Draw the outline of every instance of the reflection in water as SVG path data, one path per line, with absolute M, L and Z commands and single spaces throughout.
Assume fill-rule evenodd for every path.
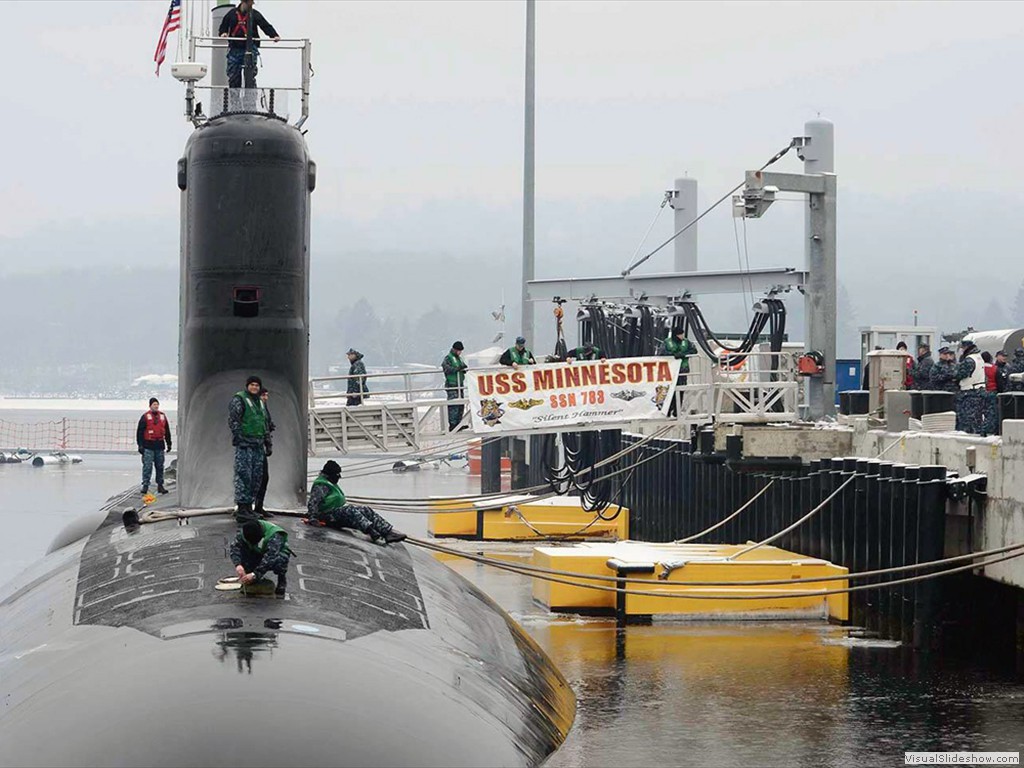
M 1024 687 L 1012 675 L 949 662 L 940 665 L 892 644 L 848 639 L 848 630 L 821 622 L 673 622 L 617 628 L 614 620 L 551 615 L 533 602 L 526 578 L 452 561 L 449 566 L 473 580 L 514 616 L 554 661 L 577 693 L 577 718 L 565 745 L 544 764 L 550 767 L 577 766 L 887 765 L 902 764 L 904 750 L 1018 750 L 1024 713 Z
M 555 661 L 578 694 L 577 723 L 563 748 L 550 759 L 548 766 L 663 765 L 853 765 L 901 764 L 905 750 L 1017 750 L 1024 711 L 1024 687 L 1010 675 L 952 664 L 937 665 L 903 649 L 865 643 L 852 646 L 836 642 L 847 631 L 821 623 L 681 623 L 617 629 L 612 621 L 551 618 L 532 615 L 523 617 L 528 630 Z
M 214 652 L 214 656 L 223 663 L 230 655 L 234 655 L 239 673 L 252 674 L 252 663 L 257 654 L 272 654 L 273 649 L 278 645 L 277 632 L 233 631 L 222 632 L 221 639 L 216 642 L 217 648 Z M 238 620 L 226 620 L 232 622 Z

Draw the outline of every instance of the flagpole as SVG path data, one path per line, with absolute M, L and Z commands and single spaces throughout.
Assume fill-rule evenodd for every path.
M 534 144 L 535 112 L 535 0 L 526 0 L 526 44 L 525 67 L 524 143 L 523 234 L 521 319 L 521 334 L 526 337 L 529 344 L 534 345 L 534 306 L 528 299 L 528 282 L 534 279 L 535 263 L 534 189 L 535 183 L 535 149 Z

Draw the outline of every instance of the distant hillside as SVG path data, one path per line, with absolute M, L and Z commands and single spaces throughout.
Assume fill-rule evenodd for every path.
M 106 266 L 4 276 L 0 281 L 0 389 L 60 391 L 74 389 L 100 390 L 126 384 L 140 373 L 169 373 L 177 371 L 179 277 L 176 269 L 129 269 Z M 489 265 L 482 281 L 469 261 L 374 255 L 359 259 L 317 258 L 311 284 L 311 372 L 324 374 L 329 364 L 344 361 L 344 353 L 351 345 L 364 351 L 371 366 L 413 361 L 437 364 L 455 338 L 460 338 L 471 348 L 487 345 L 498 327 L 489 314 L 501 304 L 501 285 L 513 281 L 507 265 Z

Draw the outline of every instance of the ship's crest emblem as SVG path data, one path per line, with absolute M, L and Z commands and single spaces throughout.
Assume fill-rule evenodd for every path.
M 669 386 L 667 385 L 656 385 L 655 395 L 651 399 L 658 409 L 661 410 L 667 397 Z
M 478 415 L 487 426 L 493 427 L 500 423 L 500 419 L 504 415 L 505 411 L 500 406 L 502 405 L 495 399 L 481 399 L 481 408 Z

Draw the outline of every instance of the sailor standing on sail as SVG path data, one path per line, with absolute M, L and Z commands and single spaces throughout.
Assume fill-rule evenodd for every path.
M 229 426 L 232 436 L 232 443 L 235 448 L 234 471 L 234 498 L 236 505 L 236 520 L 240 522 L 254 518 L 253 501 L 261 485 L 265 452 L 265 440 L 269 433 L 266 409 L 260 395 L 263 381 L 254 374 L 247 379 L 245 389 L 235 394 L 229 404 Z
M 241 88 L 243 71 L 245 71 L 246 88 L 256 88 L 256 60 L 258 56 L 259 38 L 257 27 L 276 43 L 281 38 L 272 25 L 265 19 L 261 13 L 253 8 L 254 0 L 241 0 L 237 7 L 227 12 L 221 22 L 219 30 L 220 37 L 229 37 L 227 56 L 227 74 L 230 88 Z M 251 47 L 249 40 L 238 38 L 249 38 L 251 32 Z
M 272 517 L 273 513 L 267 512 L 264 507 L 265 498 L 269 482 L 269 470 L 268 459 L 273 453 L 272 435 L 275 427 L 269 407 L 269 391 L 265 388 L 261 388 L 260 398 L 266 413 L 267 432 L 264 441 L 264 456 L 262 464 L 262 475 L 260 484 L 254 500 L 254 511 L 256 516 L 263 519 Z

